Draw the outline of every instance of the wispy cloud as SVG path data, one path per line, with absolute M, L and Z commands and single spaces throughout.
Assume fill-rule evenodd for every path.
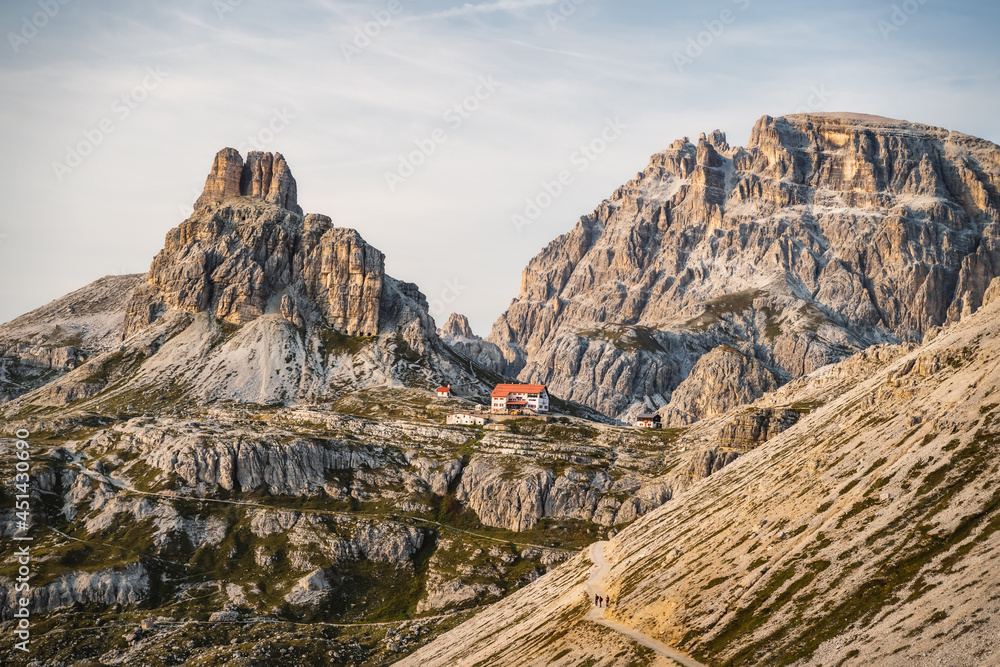
M 721 127 L 734 145 L 745 142 L 758 116 L 797 109 L 814 84 L 835 91 L 837 107 L 935 124 L 998 141 L 1000 93 L 995 65 L 1000 48 L 990 32 L 1000 19 L 1000 4 L 969 0 L 927 4 L 906 26 L 905 39 L 882 40 L 875 25 L 894 0 L 875 11 L 863 0 L 835 3 L 755 2 L 687 75 L 678 74 L 671 55 L 720 16 L 718 6 L 650 0 L 623 3 L 563 0 L 406 0 L 390 25 L 380 25 L 389 0 L 288 0 L 282 4 L 225 0 L 235 10 L 220 17 L 211 1 L 195 0 L 150 3 L 104 0 L 100 3 L 67 3 L 57 18 L 17 53 L 6 40 L 0 58 L 0 123 L 6 130 L 0 181 L 9 193 L 0 231 L 9 234 L 0 247 L 0 322 L 74 289 L 107 271 L 98 258 L 114 254 L 125 271 L 143 271 L 203 184 L 215 150 L 256 137 L 277 111 L 293 105 L 302 112 L 267 147 L 285 154 L 299 183 L 300 202 L 307 211 L 330 214 L 384 252 L 389 273 L 430 290 L 459 275 L 470 288 L 451 306 L 469 316 L 475 329 L 483 333 L 518 290 L 521 270 L 533 254 L 646 164 L 649 156 L 676 138 Z M 510 218 L 605 121 L 619 115 L 631 128 L 521 236 L 510 231 Z M 97 122 L 113 113 L 110 105 L 142 83 L 147 66 L 169 71 L 171 79 L 128 115 L 71 176 L 58 183 L 50 166 L 93 135 Z M 391 195 L 383 178 L 439 128 L 449 130 L 424 167 Z M 452 132 L 451 111 L 474 96 L 480 76 L 494 77 L 504 86 Z M 0 3 L 0 24 L 17 31 L 35 0 Z M 360 31 L 373 42 L 363 56 L 346 63 L 339 45 Z M 545 15 L 571 5 L 580 8 L 554 32 Z M 774 44 L 797 57 L 774 60 Z M 464 252 L 455 253 L 448 238 L 460 238 Z M 880 77 L 858 77 L 870 69 Z
M 630 63 L 619 60 L 608 58 L 601 54 L 594 55 L 570 50 L 550 48 L 533 44 L 520 40 L 501 40 L 512 45 L 525 48 L 553 54 L 566 56 L 585 60 L 612 63 L 618 65 L 633 65 L 636 63 Z
M 461 6 L 435 13 L 422 17 L 428 19 L 450 18 L 454 17 L 499 12 L 515 12 L 519 10 L 541 6 L 557 4 L 561 0 L 498 0 L 500 1 L 475 4 L 466 3 Z

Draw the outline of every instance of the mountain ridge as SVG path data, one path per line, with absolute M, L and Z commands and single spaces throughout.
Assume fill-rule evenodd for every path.
M 652 157 L 647 168 L 535 257 L 524 270 L 520 293 L 486 338 L 501 350 L 505 361 L 493 368 L 527 381 L 549 383 L 557 392 L 616 417 L 627 417 L 641 410 L 659 409 L 690 421 L 701 417 L 686 404 L 669 406 L 673 392 L 701 356 L 720 345 L 730 345 L 761 361 L 781 383 L 875 343 L 917 340 L 927 331 L 976 310 L 990 279 L 1000 272 L 1000 148 L 985 140 L 929 126 L 852 114 L 807 114 L 757 120 L 746 148 L 731 147 L 721 131 L 704 134 L 694 143 L 680 139 Z

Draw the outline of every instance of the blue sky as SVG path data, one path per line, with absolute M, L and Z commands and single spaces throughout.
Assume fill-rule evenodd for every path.
M 440 324 L 452 310 L 465 313 L 482 336 L 518 291 L 521 271 L 531 257 L 646 165 L 649 157 L 677 138 L 720 128 L 733 144 L 744 144 L 757 117 L 805 110 L 871 113 L 937 125 L 1000 142 L 1000 46 L 994 36 L 1000 20 L 998 3 L 931 0 L 881 3 L 726 0 L 693 3 L 592 0 L 499 0 L 479 2 L 213 0 L 133 3 L 115 0 L 7 0 L 0 7 L 0 109 L 5 157 L 0 166 L 4 213 L 0 220 L 0 321 L 5 321 L 106 274 L 144 272 L 169 231 L 188 215 L 217 150 L 226 146 L 282 152 L 296 175 L 303 209 L 330 215 L 338 225 L 353 227 L 385 254 L 389 274 L 419 284 Z M 546 188 L 564 170 L 573 175 L 556 197 L 545 197 Z M 515 225 L 511 217 L 528 213 L 531 224 Z

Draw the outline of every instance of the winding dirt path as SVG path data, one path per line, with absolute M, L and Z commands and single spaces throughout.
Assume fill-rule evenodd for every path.
M 605 608 L 593 606 L 586 616 L 587 619 L 605 626 L 623 635 L 665 657 L 671 659 L 685 667 L 707 667 L 697 661 L 673 648 L 626 625 L 604 617 Z M 592 544 L 588 552 L 594 566 L 590 576 L 585 585 L 585 590 L 592 605 L 596 595 L 607 597 L 602 582 L 613 565 L 604 556 L 604 548 L 608 543 L 604 541 Z

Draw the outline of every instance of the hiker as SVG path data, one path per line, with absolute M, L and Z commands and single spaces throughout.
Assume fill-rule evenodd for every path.
M 610 598 L 605 598 L 604 603 L 605 608 L 610 606 Z
M 595 600 L 594 604 L 597 606 L 599 606 L 600 602 L 600 596 L 595 594 Z

